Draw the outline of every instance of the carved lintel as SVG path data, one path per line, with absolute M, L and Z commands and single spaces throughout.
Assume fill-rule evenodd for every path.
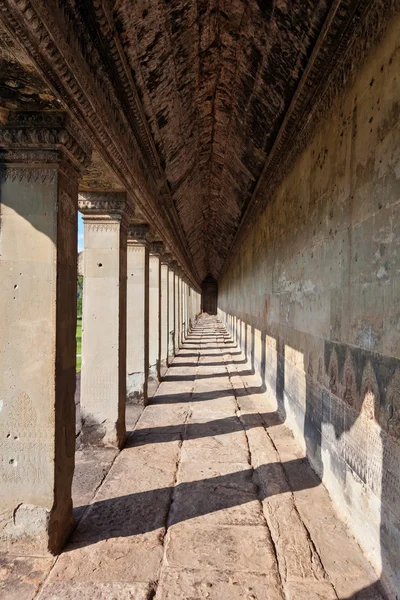
M 89 164 L 91 157 L 91 147 L 80 131 L 76 128 L 65 112 L 61 111 L 10 111 L 7 115 L 7 120 L 0 128 L 0 160 L 4 163 L 26 163 L 31 164 L 60 162 L 60 157 L 66 159 L 79 171 L 83 171 Z
M 150 229 L 149 225 L 145 223 L 139 224 L 133 224 L 129 226 L 128 235 L 128 244 L 144 245 L 148 245 L 150 244 L 149 240 L 150 236 Z
M 129 220 L 133 217 L 134 209 L 128 202 L 126 192 L 80 192 L 78 198 L 78 210 L 82 213 L 84 220 L 109 220 L 111 219 L 121 221 L 127 225 Z
M 164 250 L 164 243 L 161 241 L 153 241 L 150 246 L 150 254 L 158 256 L 160 256 L 163 254 Z
M 171 253 L 164 253 L 161 258 L 161 264 L 168 265 L 171 263 L 172 257 Z

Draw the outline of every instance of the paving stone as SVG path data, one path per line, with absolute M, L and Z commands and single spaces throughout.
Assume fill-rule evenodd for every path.
M 4 554 L 0 554 L 0 598 L 6 600 L 33 600 L 38 591 L 39 587 L 47 576 L 54 562 L 55 558 L 21 557 L 17 557 Z
M 264 575 L 231 571 L 173 569 L 168 567 L 163 571 L 156 595 L 156 600 L 226 600 L 284 600 L 279 582 L 273 573 Z
M 56 563 L 50 575 L 50 581 L 63 580 L 89 582 L 151 582 L 158 579 L 163 553 L 163 542 L 164 530 L 160 529 L 149 533 L 122 538 L 115 538 L 109 537 L 99 542 L 83 541 L 79 543 L 70 542 Z
M 252 480 L 253 472 L 249 464 L 227 463 L 207 463 L 192 461 L 181 463 L 179 471 L 168 522 L 169 526 L 188 520 L 195 525 L 265 525 L 260 503 L 257 497 L 257 490 Z
M 79 582 L 62 581 L 47 583 L 37 599 L 40 600 L 136 600 L 150 600 L 153 593 L 153 589 L 151 585 L 147 583 L 128 583 L 114 582 L 110 583 L 92 582 Z
M 249 455 L 246 437 L 243 430 L 219 435 L 189 439 L 185 440 L 182 447 L 182 460 L 194 460 L 199 459 L 214 462 L 247 462 Z
M 91 447 L 82 447 L 76 452 L 75 459 L 75 467 L 72 490 L 72 494 L 74 509 L 74 519 L 80 519 L 86 507 L 92 499 L 98 487 L 110 469 L 111 465 L 119 451 L 111 448 Z
M 176 568 L 193 569 L 209 569 L 242 571 L 257 573 L 266 573 L 277 569 L 273 548 L 267 528 L 263 526 L 237 526 L 233 527 L 211 526 L 195 526 L 181 523 L 171 527 L 168 532 L 168 539 L 166 549 L 166 559 L 168 566 Z
M 151 600 L 156 589 L 155 600 L 329 600 L 333 599 L 382 600 L 374 574 L 357 546 L 335 514 L 328 494 L 311 470 L 302 452 L 268 400 L 256 376 L 249 375 L 249 365 L 240 354 L 235 363 L 222 335 L 215 336 L 200 348 L 200 364 L 190 356 L 200 347 L 195 335 L 191 345 L 174 362 L 149 406 L 144 409 L 124 449 L 118 454 L 107 451 L 82 451 L 78 456 L 75 501 L 88 507 L 64 552 L 57 560 L 38 596 L 39 600 L 91 599 L 96 600 Z M 1 564 L 0 595 L 6 589 L 5 600 L 31 600 L 50 570 L 53 559 L 8 559 Z M 201 323 L 211 331 L 220 327 L 213 318 Z

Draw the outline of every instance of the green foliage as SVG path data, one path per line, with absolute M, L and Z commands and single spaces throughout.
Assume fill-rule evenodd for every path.
M 83 276 L 79 275 L 78 274 L 77 289 L 77 314 L 78 318 L 82 318 L 82 309 L 83 289 Z
M 81 317 L 77 319 L 76 340 L 76 355 L 77 353 L 76 362 L 76 371 L 80 373 L 81 367 L 81 355 L 82 349 L 81 345 L 82 335 L 82 319 Z
M 81 371 L 81 364 L 82 360 L 81 356 L 82 348 L 81 350 L 82 328 L 82 310 L 83 288 L 83 276 L 78 275 L 77 286 L 77 318 L 76 341 L 76 355 L 77 353 L 76 362 L 76 371 L 79 372 Z

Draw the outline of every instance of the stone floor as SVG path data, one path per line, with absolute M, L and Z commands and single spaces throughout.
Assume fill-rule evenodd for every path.
M 143 412 L 125 448 L 117 455 L 111 451 L 89 451 L 81 456 L 74 492 L 78 525 L 63 554 L 56 559 L 29 557 L 3 557 L 0 568 L 4 583 L 0 585 L 0 597 L 9 600 L 151 600 L 290 600 L 339 599 L 376 600 L 382 598 L 376 576 L 356 543 L 336 516 L 327 492 L 313 473 L 289 431 L 278 419 L 274 406 L 266 398 L 244 359 L 216 318 L 208 317 L 200 320 L 166 374 L 151 403 Z

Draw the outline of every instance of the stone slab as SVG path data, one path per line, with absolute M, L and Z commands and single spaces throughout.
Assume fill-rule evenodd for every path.
M 227 463 L 206 463 L 194 461 L 181 462 L 174 492 L 168 524 L 170 526 L 180 522 L 187 521 L 196 525 L 226 525 L 230 526 L 241 525 L 265 525 L 260 503 L 257 497 L 257 489 L 252 480 L 253 472 L 249 464 Z
M 38 597 L 38 600 L 136 600 L 150 600 L 153 593 L 153 587 L 147 583 L 128 583 L 114 582 L 110 583 L 90 582 L 77 582 L 63 581 L 61 582 L 51 582 L 47 583 Z
M 264 575 L 231 571 L 199 570 L 180 570 L 167 567 L 163 569 L 155 599 L 160 600 L 245 600 L 284 600 L 277 577 L 272 573 Z
M 246 437 L 243 431 L 237 431 L 232 433 L 206 437 L 202 437 L 197 439 L 188 439 L 184 441 L 182 448 L 182 460 L 194 460 L 201 459 L 202 461 L 219 462 L 240 462 L 238 463 L 248 462 L 249 455 Z
M 170 528 L 168 532 L 168 539 L 166 547 L 166 561 L 170 567 L 185 569 L 205 569 L 232 570 L 237 572 L 268 573 L 277 568 L 272 544 L 266 527 L 258 526 L 237 526 L 233 527 L 211 526 L 200 527 L 181 523 Z
M 55 560 L 54 558 L 38 558 L 25 556 L 21 557 L 12 556 L 5 554 L 0 554 L 0 598 L 6 600 L 33 600 L 37 593 L 42 583 L 47 576 Z
M 160 529 L 149 533 L 122 538 L 114 538 L 108 537 L 98 542 L 82 541 L 78 543 L 69 543 L 58 560 L 50 575 L 50 581 L 95 582 L 102 583 L 122 582 L 131 583 L 139 581 L 154 581 L 158 579 L 160 569 L 163 556 L 163 542 L 164 530 Z

